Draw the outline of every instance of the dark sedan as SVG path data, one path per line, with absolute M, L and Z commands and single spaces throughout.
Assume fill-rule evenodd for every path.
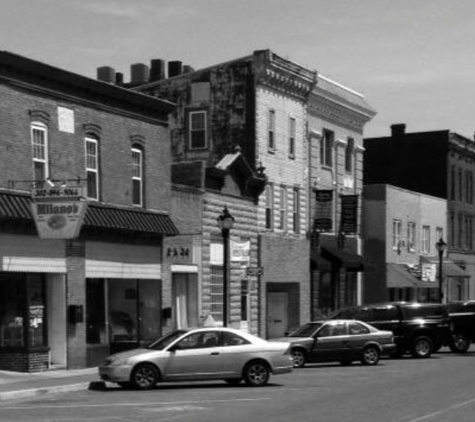
M 306 363 L 337 362 L 344 364 L 349 364 L 358 359 L 363 365 L 376 365 L 379 361 L 381 355 L 389 354 L 395 350 L 393 332 L 379 330 L 372 326 L 363 322 L 354 320 L 329 320 L 310 322 L 305 324 L 285 337 L 270 340 L 291 342 L 291 352 L 294 362 L 294 367 L 303 367 Z

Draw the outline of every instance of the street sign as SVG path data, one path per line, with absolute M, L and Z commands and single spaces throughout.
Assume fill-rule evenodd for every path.
M 263 274 L 263 268 L 261 267 L 247 267 L 247 276 L 262 276 Z

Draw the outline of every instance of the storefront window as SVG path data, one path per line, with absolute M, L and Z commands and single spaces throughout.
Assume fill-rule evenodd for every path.
M 14 275 L 10 275 L 6 273 L 0 273 L 0 347 L 25 347 L 25 342 L 23 327 L 24 323 L 24 306 L 25 302 L 24 289 L 24 279 Z
M 87 305 L 86 310 L 86 338 L 88 344 L 103 344 L 107 343 L 106 329 L 105 292 L 105 280 L 101 279 L 87 279 L 86 284 L 86 301 Z
M 45 285 L 42 274 L 30 274 L 0 273 L 0 347 L 5 348 L 22 348 L 26 347 L 35 348 L 47 346 L 46 333 L 46 320 Z

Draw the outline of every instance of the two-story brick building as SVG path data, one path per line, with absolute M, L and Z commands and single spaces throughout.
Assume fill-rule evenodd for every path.
M 0 368 L 22 371 L 38 371 L 57 365 L 70 368 L 92 366 L 112 351 L 136 346 L 154 339 L 161 334 L 161 284 L 169 275 L 169 267 L 163 263 L 163 238 L 179 233 L 169 216 L 171 192 L 168 115 L 174 109 L 174 104 L 109 84 L 93 80 L 7 52 L 0 52 L 0 194 Z

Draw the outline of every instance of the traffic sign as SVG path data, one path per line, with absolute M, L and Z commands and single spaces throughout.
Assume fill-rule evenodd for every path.
M 263 274 L 263 267 L 247 267 L 247 276 L 262 276 Z

